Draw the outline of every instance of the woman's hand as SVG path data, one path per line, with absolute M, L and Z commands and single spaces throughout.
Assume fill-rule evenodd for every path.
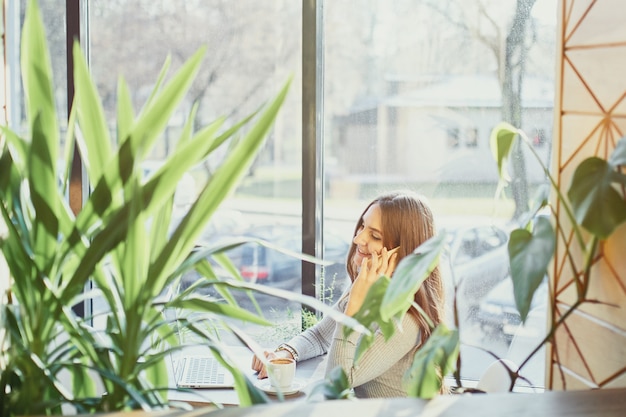
M 398 256 L 394 249 L 389 251 L 384 247 L 380 255 L 363 259 L 359 273 L 351 289 L 348 302 L 346 309 L 346 315 L 353 316 L 360 309 L 371 286 L 383 275 L 390 277 L 395 269 Z
M 267 370 L 262 360 L 256 355 L 252 359 L 252 364 L 251 366 L 254 371 L 258 372 L 257 377 L 258 379 L 262 379 L 267 378 Z M 268 351 L 264 351 L 265 359 L 269 360 L 273 358 L 288 358 L 293 359 L 293 356 L 288 351 L 284 350 L 280 350 L 276 352 Z

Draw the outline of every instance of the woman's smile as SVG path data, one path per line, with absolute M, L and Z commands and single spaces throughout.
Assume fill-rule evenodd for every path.
M 368 252 L 363 251 L 362 249 L 357 246 L 354 256 L 353 262 L 356 264 L 358 268 L 361 264 L 364 258 L 371 258 L 372 254 Z

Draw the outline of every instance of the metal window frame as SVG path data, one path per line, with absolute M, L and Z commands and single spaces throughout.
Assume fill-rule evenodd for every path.
M 302 5 L 302 178 L 301 188 L 302 198 L 302 252 L 317 257 L 322 257 L 323 239 L 324 176 L 323 155 L 323 0 L 303 0 Z M 67 46 L 67 54 L 68 116 L 70 112 L 74 94 L 72 46 L 74 39 L 78 39 L 88 58 L 88 30 L 83 30 L 81 23 L 88 28 L 87 2 L 79 0 L 68 0 L 66 4 Z M 76 213 L 81 209 L 87 194 L 80 157 L 76 148 L 73 158 L 70 185 L 70 205 Z M 319 269 L 314 263 L 302 261 L 302 294 L 317 297 L 316 275 Z
M 302 177 L 302 253 L 322 258 L 323 239 L 324 177 L 323 152 L 323 29 L 323 0 L 303 0 L 302 9 Z M 302 294 L 317 297 L 316 275 L 319 269 L 314 263 L 302 261 Z
M 67 113 L 69 119 L 75 93 L 73 48 L 74 40 L 78 41 L 89 62 L 89 46 L 88 25 L 88 1 L 76 0 L 66 0 L 66 66 L 67 88 Z M 73 152 L 69 182 L 69 206 L 76 215 L 81 210 L 90 193 L 78 147 L 75 147 Z M 75 313 L 82 317 L 88 317 L 92 315 L 93 308 L 92 301 L 89 299 L 72 307 Z M 92 289 L 92 283 L 87 282 L 85 291 Z

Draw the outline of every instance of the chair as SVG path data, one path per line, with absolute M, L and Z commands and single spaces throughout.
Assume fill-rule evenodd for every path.
M 487 393 L 502 392 L 506 392 L 510 390 L 511 380 L 507 367 L 512 370 L 517 370 L 517 365 L 513 362 L 507 359 L 500 359 L 491 363 L 480 378 L 476 387 L 477 389 Z

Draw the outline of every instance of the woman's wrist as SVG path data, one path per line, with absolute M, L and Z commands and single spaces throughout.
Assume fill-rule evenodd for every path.
M 358 311 L 359 310 L 362 303 L 358 303 L 357 301 L 351 300 L 349 299 L 344 312 L 347 316 L 353 317 Z
M 285 343 L 282 343 L 275 349 L 274 353 L 277 354 L 285 354 L 296 361 L 298 361 L 298 354 L 296 350 L 291 346 Z

